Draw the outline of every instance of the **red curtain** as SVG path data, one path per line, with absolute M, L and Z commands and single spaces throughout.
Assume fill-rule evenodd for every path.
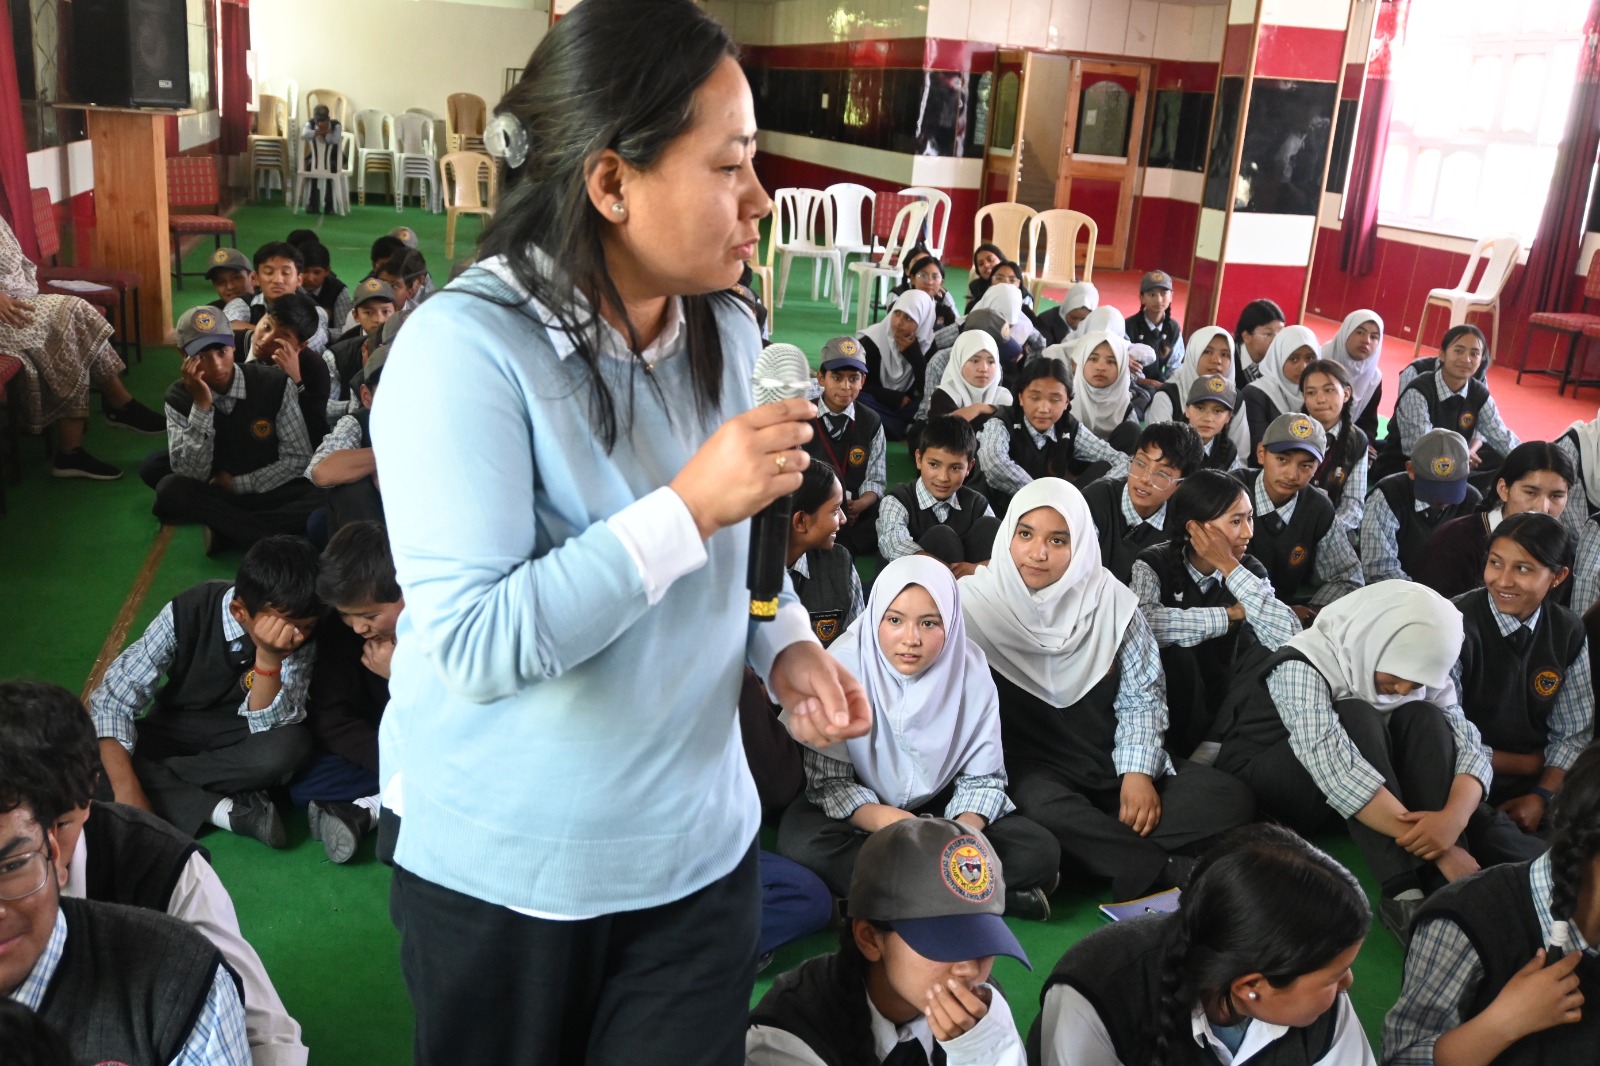
M 251 93 L 246 67 L 246 54 L 250 48 L 249 9 L 241 0 L 224 0 L 220 5 L 219 48 L 221 55 L 221 151 L 229 156 L 247 151 L 252 117 L 248 110 Z
M 27 160 L 27 145 L 11 28 L 10 12 L 6 0 L 0 0 L 0 210 L 20 243 L 23 254 L 31 260 L 38 261 L 37 238 L 33 218 Z
M 1394 85 L 1391 76 L 1395 52 L 1403 40 L 1409 0 L 1384 0 L 1378 8 L 1355 140 L 1352 165 L 1345 191 L 1340 263 L 1342 271 L 1358 276 L 1370 274 L 1374 270 L 1380 184 L 1393 106 Z
M 1541 220 L 1529 253 L 1518 296 L 1524 314 L 1543 310 L 1562 311 L 1569 307 L 1586 220 L 1591 185 L 1600 143 L 1600 0 L 1593 0 L 1585 23 L 1574 93 Z

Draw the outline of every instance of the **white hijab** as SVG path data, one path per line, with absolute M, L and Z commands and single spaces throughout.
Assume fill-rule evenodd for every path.
M 1463 616 L 1450 601 L 1424 585 L 1409 581 L 1389 580 L 1359 588 L 1321 610 L 1311 628 L 1291 638 L 1285 647 L 1304 655 L 1330 685 L 1333 700 L 1358 699 L 1381 706 L 1403 702 L 1400 698 L 1378 694 L 1374 674 L 1381 671 L 1425 687 L 1403 700 L 1421 699 L 1438 702 L 1455 698 L 1449 674 L 1459 657 L 1463 639 Z
M 1080 281 L 1072 284 L 1068 289 L 1060 305 L 1060 312 L 1064 322 L 1067 314 L 1078 308 L 1084 308 L 1093 313 L 1099 306 L 1099 295 L 1097 287 L 1087 281 Z M 1068 338 L 1076 337 L 1084 331 L 1087 322 L 1080 322 L 1078 327 L 1070 329 L 1067 335 Z
M 1600 413 L 1597 413 L 1597 419 L 1586 422 L 1576 422 L 1569 426 L 1567 432 L 1573 432 L 1576 439 L 1582 477 L 1590 508 L 1600 507 Z
M 990 667 L 1029 693 L 1055 707 L 1070 707 L 1102 680 L 1115 662 L 1138 602 L 1134 594 L 1102 566 L 1098 534 L 1080 490 L 1063 480 L 1049 476 L 1032 482 L 1016 494 L 999 529 L 990 563 L 959 581 L 963 608 L 972 630 L 971 639 L 985 651 Z M 1038 592 L 1028 590 L 1011 555 L 1011 542 L 1019 519 L 1039 507 L 1052 507 L 1064 517 L 1070 530 L 1072 557 L 1063 578 Z
M 1320 342 L 1312 330 L 1302 325 L 1285 326 L 1274 338 L 1260 365 L 1261 376 L 1247 387 L 1257 389 L 1265 394 L 1283 414 L 1302 411 L 1304 401 L 1297 383 L 1290 383 L 1283 374 L 1283 367 L 1291 355 L 1303 347 L 1310 347 L 1314 353 L 1320 349 Z
M 1001 406 L 1012 403 L 1012 394 L 1000 384 L 998 347 L 993 337 L 983 330 L 971 330 L 958 335 L 938 387 L 955 401 L 957 408 L 979 403 Z M 965 365 L 974 355 L 985 351 L 994 356 L 996 362 L 995 375 L 987 387 L 979 389 L 970 384 L 961 373 Z
M 893 312 L 900 311 L 911 317 L 917 324 L 916 339 L 921 348 L 924 360 L 930 355 L 934 330 L 936 308 L 932 298 L 920 290 L 910 289 L 900 295 L 882 319 L 861 333 L 860 337 L 872 340 L 880 355 L 880 375 L 884 385 L 891 389 L 904 390 L 913 378 L 912 367 L 894 341 L 891 323 Z
M 1339 362 L 1349 371 L 1353 396 L 1352 417 L 1360 417 L 1382 382 L 1381 355 L 1381 344 L 1384 325 L 1382 318 L 1375 312 L 1368 309 L 1359 309 L 1346 316 L 1334 339 L 1321 348 L 1321 358 Z M 1379 329 L 1378 347 L 1370 357 L 1364 360 L 1357 360 L 1348 353 L 1347 343 L 1352 332 L 1367 322 L 1374 322 Z
M 1185 405 L 1190 388 L 1199 376 L 1198 364 L 1201 356 L 1214 339 L 1219 336 L 1226 341 L 1230 355 L 1230 370 L 1225 376 L 1232 380 L 1232 359 L 1236 357 L 1234 339 L 1227 330 L 1219 326 L 1206 326 L 1198 329 L 1191 335 L 1185 349 L 1184 359 L 1171 380 L 1177 387 L 1179 408 Z
M 1077 351 L 1070 409 L 1073 415 L 1097 436 L 1104 439 L 1125 421 L 1131 403 L 1129 353 L 1129 343 L 1124 337 L 1104 332 L 1091 332 L 1082 337 Z M 1084 368 L 1091 353 L 1102 343 L 1109 345 L 1118 360 L 1117 376 L 1109 386 L 1101 387 L 1091 386 L 1084 375 Z
M 1000 315 L 1011 326 L 1011 338 L 1020 345 L 1024 344 L 1035 332 L 1031 321 L 1024 312 L 1023 292 L 1020 286 L 991 284 L 972 310 L 989 309 Z
M 939 792 L 961 773 L 984 775 L 1004 772 L 997 691 L 982 649 L 967 637 L 956 581 L 947 566 L 930 557 L 913 555 L 893 560 L 879 573 L 863 612 L 828 649 L 861 683 L 873 712 L 870 733 L 820 751 L 827 756 L 851 763 L 860 782 L 888 803 L 906 808 L 915 807 Z M 930 594 L 944 622 L 945 644 L 939 656 L 918 675 L 906 677 L 889 662 L 878 640 L 879 624 L 895 597 L 912 584 L 920 585 Z

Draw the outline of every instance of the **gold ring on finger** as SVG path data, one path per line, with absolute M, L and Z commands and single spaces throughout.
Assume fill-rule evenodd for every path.
M 775 456 L 775 462 L 777 467 L 780 472 L 786 469 L 787 461 L 787 456 L 783 454 L 779 454 Z

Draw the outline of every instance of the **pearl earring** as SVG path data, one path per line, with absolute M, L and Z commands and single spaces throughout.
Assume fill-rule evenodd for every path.
M 1252 1001 L 1260 999 L 1258 993 L 1254 991 L 1248 992 L 1248 998 Z
M 611 211 L 615 214 L 620 216 L 626 212 L 626 206 L 621 202 L 616 202 L 611 205 Z

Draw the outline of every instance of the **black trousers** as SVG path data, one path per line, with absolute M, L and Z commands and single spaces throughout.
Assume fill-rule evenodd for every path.
M 136 722 L 137 740 L 132 759 L 134 770 L 156 813 L 184 832 L 194 836 L 207 822 L 218 802 L 229 795 L 287 784 L 309 756 L 314 742 L 305 723 L 277 727 L 261 733 L 251 733 L 244 718 L 228 710 L 209 711 L 157 712 Z
M 814 871 L 837 897 L 847 897 L 856 859 L 869 834 L 844 821 L 831 818 L 802 795 L 797 797 L 783 816 L 778 833 L 778 853 Z M 994 821 L 982 831 L 993 847 L 1000 864 L 1008 891 L 1051 887 L 1060 871 L 1061 852 L 1050 832 L 1015 811 Z M 942 817 L 954 789 L 948 789 L 911 812 Z
M 1394 709 L 1387 719 L 1372 705 L 1362 700 L 1344 700 L 1334 704 L 1343 727 L 1363 757 L 1384 777 L 1385 787 L 1411 810 L 1440 810 L 1445 806 L 1456 773 L 1454 736 L 1442 709 L 1427 701 L 1414 701 Z M 1264 813 L 1306 835 L 1326 829 L 1339 818 L 1292 749 L 1287 738 L 1253 758 L 1235 773 L 1255 792 Z M 1508 817 L 1483 802 L 1468 822 L 1461 844 L 1483 865 L 1535 858 L 1545 850 L 1544 842 L 1521 832 Z M 1345 820 L 1351 836 L 1379 882 L 1391 886 L 1427 873 L 1432 865 L 1409 854 L 1390 837 L 1351 818 Z
M 951 526 L 940 524 L 928 529 L 917 541 L 922 549 L 946 564 L 965 562 L 976 563 L 987 561 L 993 553 L 995 538 L 999 528 L 999 520 L 991 516 L 985 516 L 976 520 L 966 534 L 960 536 Z
M 577 921 L 542 920 L 448 889 L 396 866 L 391 891 L 391 916 L 401 936 L 401 966 L 415 1009 L 415 1066 L 501 1066 L 524 1063 L 545 1066 L 632 1066 L 642 1063 L 741 1066 L 757 954 L 761 891 L 754 843 L 731 874 L 683 899 L 662 906 Z
M 309 515 L 324 502 L 324 492 L 302 477 L 266 492 L 234 494 L 203 481 L 174 474 L 162 479 L 158 485 L 152 511 L 158 519 L 167 524 L 194 523 L 209 527 L 229 544 L 246 549 L 265 537 L 277 534 L 305 535 Z
M 385 522 L 379 489 L 369 476 L 352 483 L 330 487 L 327 491 L 327 502 L 330 512 L 330 534 L 353 522 L 366 521 Z
M 1230 776 L 1207 766 L 1174 760 L 1178 772 L 1157 779 L 1154 784 L 1161 799 L 1161 818 L 1156 828 L 1143 837 L 1118 819 L 1121 804 L 1120 789 L 1084 789 L 1050 769 L 1024 764 L 1013 768 L 1010 792 L 1020 812 L 1048 830 L 1059 843 L 1064 857 L 1077 860 L 1091 874 L 1112 879 L 1112 894 L 1121 901 L 1147 895 L 1160 881 L 1171 853 L 1198 851 L 1219 834 L 1252 821 L 1256 803 L 1248 788 Z

